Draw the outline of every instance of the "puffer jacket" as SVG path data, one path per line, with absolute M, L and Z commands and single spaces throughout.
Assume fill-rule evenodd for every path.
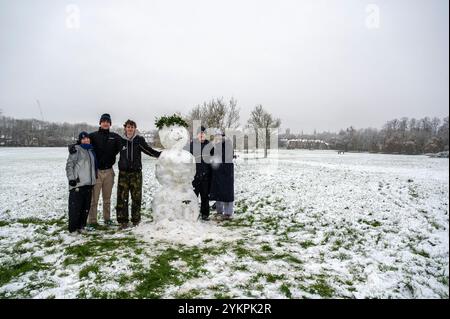
M 116 133 L 100 128 L 95 132 L 89 134 L 90 140 L 96 154 L 98 162 L 98 170 L 104 170 L 112 168 L 116 161 L 116 155 L 120 152 L 122 144 L 120 135 Z
M 69 186 L 69 189 L 73 189 L 78 187 L 91 185 L 95 185 L 96 181 L 96 167 L 95 163 L 96 159 L 93 150 L 87 150 L 83 148 L 79 145 L 75 145 L 76 152 L 69 155 L 66 165 L 66 174 L 69 181 L 76 180 L 77 182 L 76 186 Z

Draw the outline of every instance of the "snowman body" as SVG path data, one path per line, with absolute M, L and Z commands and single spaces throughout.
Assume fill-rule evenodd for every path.
M 156 163 L 155 172 L 156 177 L 161 186 L 157 191 L 154 197 L 152 205 L 154 221 L 159 222 L 164 220 L 171 221 L 185 220 L 188 221 L 196 221 L 199 215 L 198 199 L 193 191 L 192 182 L 194 178 L 196 168 L 195 163 L 195 159 L 190 153 L 183 149 L 187 143 L 190 136 L 184 127 L 177 125 L 172 125 L 168 127 L 165 126 L 159 130 L 159 134 L 161 143 L 165 149 L 162 152 Z

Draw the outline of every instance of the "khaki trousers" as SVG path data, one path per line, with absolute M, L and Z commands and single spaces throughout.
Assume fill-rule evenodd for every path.
M 104 221 L 109 221 L 111 218 L 111 199 L 112 191 L 114 183 L 114 178 L 115 174 L 113 168 L 109 169 L 103 170 L 98 170 L 98 174 L 95 185 L 92 192 L 92 197 L 90 209 L 88 219 L 88 224 L 97 224 L 98 204 L 100 195 L 100 191 L 102 193 L 103 205 L 103 217 Z

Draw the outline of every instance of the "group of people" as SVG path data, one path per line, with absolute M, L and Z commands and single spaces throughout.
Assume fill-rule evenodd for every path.
M 137 226 L 141 220 L 142 184 L 142 153 L 157 158 L 162 153 L 149 146 L 143 137 L 137 134 L 137 123 L 129 119 L 123 124 L 124 132 L 123 136 L 110 131 L 112 123 L 111 116 L 105 113 L 100 118 L 98 131 L 90 133 L 84 132 L 79 133 L 77 143 L 69 146 L 69 154 L 66 165 L 66 173 L 69 185 L 69 223 L 68 227 L 70 233 L 81 233 L 95 229 L 98 224 L 98 203 L 101 192 L 103 201 L 103 216 L 104 224 L 109 226 L 114 224 L 111 218 L 111 197 L 115 178 L 114 165 L 118 154 L 120 156 L 118 164 L 119 172 L 117 192 L 116 217 L 121 230 L 130 227 L 129 200 L 131 196 L 131 220 L 132 226 Z M 216 201 L 214 205 L 217 212 L 217 218 L 229 219 L 233 217 L 234 183 L 233 152 L 229 156 L 230 142 L 221 131 L 216 132 L 212 146 L 207 138 L 203 126 L 187 147 L 196 158 L 196 174 L 192 183 L 195 194 L 200 197 L 201 204 L 200 215 L 201 219 L 205 221 L 209 220 L 210 210 L 209 201 Z M 207 152 L 202 152 L 207 145 Z
M 211 143 L 207 138 L 205 126 L 198 129 L 196 138 L 191 141 L 188 150 L 196 157 L 196 172 L 193 183 L 194 191 L 197 196 L 200 196 L 201 204 L 200 213 L 202 220 L 209 220 L 210 210 L 209 201 L 215 201 L 216 217 L 222 219 L 231 219 L 234 212 L 234 168 L 233 159 L 234 157 L 233 146 L 231 142 L 222 131 L 216 130 L 214 136 L 214 143 Z

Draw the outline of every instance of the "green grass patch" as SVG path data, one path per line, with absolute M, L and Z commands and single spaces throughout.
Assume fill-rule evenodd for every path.
M 46 240 L 43 245 L 46 248 L 53 247 L 62 243 L 64 241 L 61 239 L 54 239 L 50 240 Z
M 362 223 L 373 227 L 378 227 L 382 225 L 381 222 L 380 222 L 376 220 L 369 221 L 367 220 L 360 219 L 359 218 L 358 223 Z
M 224 227 L 252 227 L 255 221 L 255 217 L 252 215 L 248 215 L 248 216 L 237 218 L 236 217 L 231 220 L 228 220 L 221 223 L 220 225 Z
M 0 227 L 8 226 L 10 223 L 10 222 L 2 220 L 0 220 Z
M 277 231 L 279 228 L 279 217 L 270 216 L 262 219 L 261 220 L 262 226 L 264 230 L 268 231 L 272 230 Z
M 411 249 L 414 254 L 427 258 L 430 258 L 430 254 L 428 253 L 423 250 L 419 250 L 412 246 L 411 245 Z
M 140 281 L 136 288 L 134 295 L 138 298 L 159 298 L 163 288 L 169 285 L 180 285 L 185 281 L 191 278 L 198 277 L 206 271 L 202 268 L 204 261 L 202 258 L 202 253 L 200 249 L 196 247 L 187 249 L 179 248 L 180 249 L 169 248 L 156 258 L 148 270 L 136 273 L 132 277 Z M 187 264 L 189 270 L 178 270 L 171 265 L 171 261 L 182 260 Z
M 198 298 L 199 294 L 200 296 L 201 291 L 197 289 L 192 289 L 188 291 L 183 293 L 179 293 L 174 296 L 178 299 L 193 299 Z
M 15 264 L 8 265 L 4 265 L 0 266 L 0 286 L 2 286 L 9 282 L 13 279 L 19 277 L 24 274 L 31 271 L 36 271 L 45 270 L 49 268 L 49 266 L 42 262 L 42 258 L 34 257 L 29 259 L 28 259 Z
M 249 271 L 248 266 L 244 265 L 236 265 L 238 266 L 234 266 L 230 267 L 233 269 L 231 270 L 238 271 Z
M 279 280 L 281 280 L 285 278 L 285 276 L 284 275 L 280 275 L 272 274 L 268 273 L 270 274 L 265 274 L 265 275 L 267 282 L 274 283 Z
M 233 251 L 239 259 L 240 258 L 246 257 L 250 257 L 252 256 L 252 252 L 244 247 L 242 246 L 237 246 L 235 247 L 234 247 Z
M 95 264 L 91 264 L 93 265 L 88 265 L 84 267 L 84 268 L 80 270 L 79 274 L 79 278 L 82 279 L 88 277 L 91 272 L 95 274 L 98 274 L 99 272 L 99 266 Z
M 63 261 L 64 267 L 72 264 L 81 264 L 85 262 L 88 258 L 98 256 L 119 249 L 123 250 L 129 248 L 136 249 L 136 247 L 138 242 L 135 238 L 128 237 L 124 238 L 119 238 L 99 240 L 93 240 L 81 245 L 70 246 L 65 249 L 65 253 L 68 257 Z
M 334 289 L 329 285 L 328 284 L 325 279 L 321 277 L 316 280 L 316 282 L 308 287 L 308 291 L 311 293 L 320 295 L 320 296 L 325 298 L 329 298 L 333 297 L 334 291 Z
M 214 298 L 219 299 L 230 299 L 233 297 L 229 295 L 224 293 L 218 292 L 216 293 L 214 293 Z
M 300 243 L 300 246 L 305 249 L 309 248 L 310 247 L 315 246 L 314 242 L 313 242 L 309 240 L 305 241 L 304 241 Z
M 66 221 L 65 217 L 62 217 L 58 219 L 52 219 L 46 220 L 33 217 L 28 217 L 30 218 L 22 218 L 14 220 L 14 222 L 19 223 L 24 225 L 28 225 L 32 224 L 37 225 L 45 225 L 49 226 L 51 225 L 64 226 L 66 225 Z
M 333 244 L 332 248 L 331 246 L 331 251 L 336 251 L 340 249 L 342 247 L 343 241 L 339 239 L 337 239 Z
M 280 291 L 288 298 L 292 298 L 292 294 L 288 285 L 286 284 L 282 284 L 280 287 Z

